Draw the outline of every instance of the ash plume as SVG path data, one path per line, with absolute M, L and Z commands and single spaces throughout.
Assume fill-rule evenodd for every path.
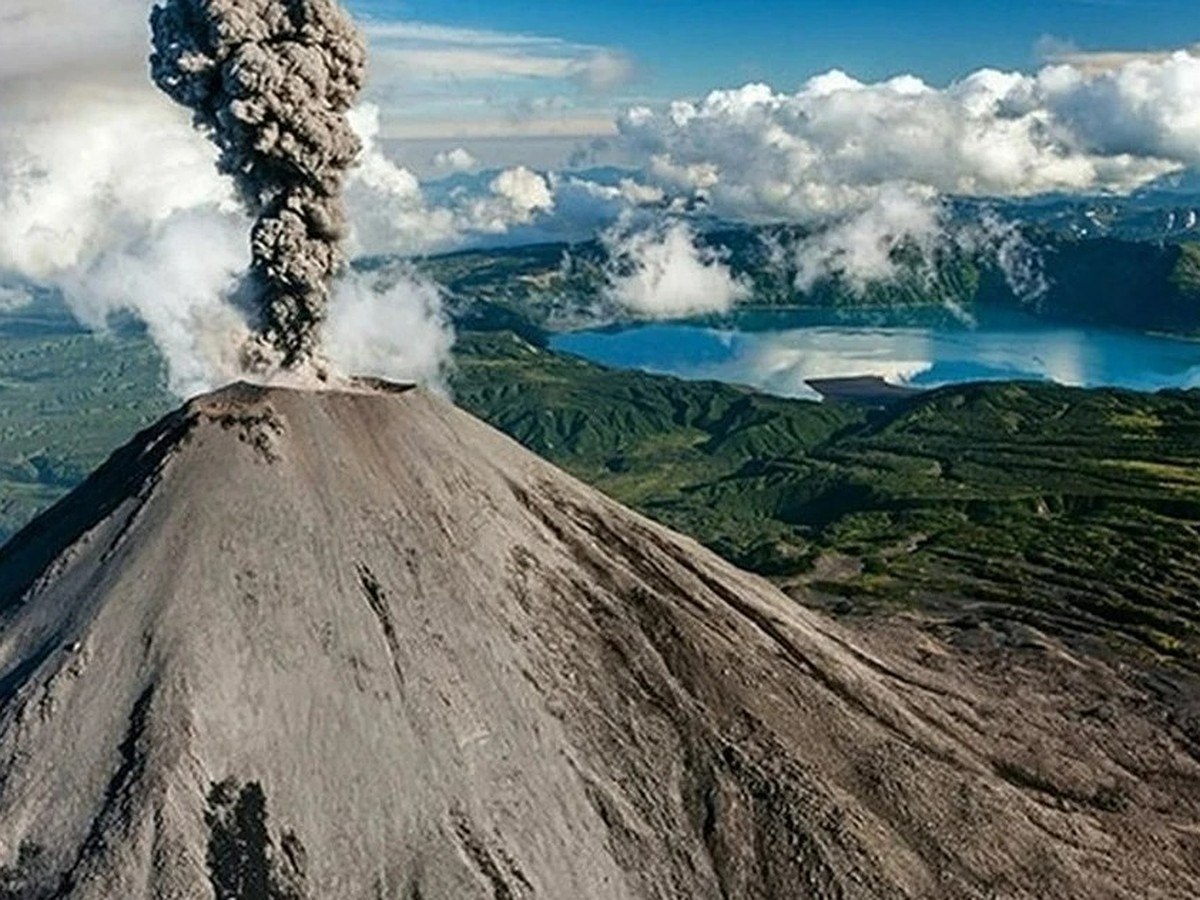
M 245 361 L 251 368 L 296 367 L 315 358 L 318 330 L 325 316 L 333 277 L 344 262 L 340 247 L 347 228 L 342 196 L 345 175 L 362 148 L 346 116 L 365 79 L 365 41 L 335 0 L 168 0 L 152 11 L 153 48 L 150 71 L 157 86 L 176 101 L 192 110 L 195 124 L 210 137 L 220 151 L 218 167 L 233 178 L 244 204 L 256 220 L 251 235 L 252 263 L 242 291 L 249 303 L 259 336 L 246 347 Z

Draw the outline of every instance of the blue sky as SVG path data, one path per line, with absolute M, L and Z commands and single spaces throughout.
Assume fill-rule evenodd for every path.
M 1180 47 L 1200 40 L 1200 4 L 1193 0 L 913 0 L 901 3 L 882 0 L 758 0 L 749 3 L 724 0 L 606 0 L 600 4 L 560 0 L 356 0 L 354 10 L 382 17 L 411 19 L 463 27 L 544 35 L 623 50 L 636 61 L 643 90 L 664 96 L 686 95 L 761 78 L 780 88 L 796 87 L 809 75 L 836 67 L 867 80 L 910 71 L 938 84 L 982 66 L 1027 69 L 1037 63 L 1037 42 L 1047 35 L 1090 50 L 1138 50 Z
M 383 136 L 404 148 L 404 162 L 421 170 L 437 151 L 460 145 L 492 164 L 526 158 L 535 164 L 560 162 L 581 139 L 604 137 L 619 109 L 703 96 L 712 90 L 762 81 L 783 92 L 795 91 L 811 76 L 838 68 L 865 82 L 911 73 L 938 87 L 984 67 L 1029 71 L 1043 63 L 1049 51 L 1136 52 L 1184 48 L 1200 42 L 1200 1 L 1188 0 L 912 0 L 891 3 L 880 0 L 722 2 L 718 0 L 606 0 L 600 4 L 566 0 L 348 0 L 355 13 L 372 28 L 373 99 L 383 110 Z M 525 143 L 518 153 L 509 144 L 518 138 Z

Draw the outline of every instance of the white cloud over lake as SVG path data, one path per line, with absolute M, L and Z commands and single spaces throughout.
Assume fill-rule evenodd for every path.
M 626 222 L 619 223 L 602 236 L 611 258 L 606 295 L 617 307 L 638 318 L 669 319 L 730 310 L 734 304 L 750 296 L 749 287 L 735 278 L 719 254 L 698 244 L 693 230 L 684 221 L 674 220 L 652 228 L 630 228 Z

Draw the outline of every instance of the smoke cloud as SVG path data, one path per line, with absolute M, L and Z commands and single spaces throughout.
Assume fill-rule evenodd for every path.
M 346 117 L 364 81 L 366 53 L 362 38 L 335 0 L 167 0 L 150 17 L 153 33 L 152 78 L 164 92 L 194 112 L 195 122 L 219 148 L 218 168 L 233 178 L 243 203 L 255 219 L 251 242 L 253 260 L 246 288 L 254 307 L 260 338 L 258 366 L 294 367 L 314 357 L 316 333 L 325 316 L 331 283 L 344 261 L 339 247 L 347 228 L 342 196 L 344 177 L 362 147 Z

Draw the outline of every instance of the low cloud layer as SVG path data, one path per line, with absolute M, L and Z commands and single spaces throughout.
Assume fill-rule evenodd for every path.
M 0 283 L 0 313 L 10 313 L 21 309 L 32 303 L 34 299 L 32 292 L 25 285 L 7 284 Z
M 407 20 L 369 21 L 363 23 L 372 47 L 371 100 L 383 108 L 385 133 L 389 138 L 441 138 L 556 134 L 589 137 L 612 132 L 611 94 L 635 77 L 634 62 L 619 49 L 546 36 L 444 26 Z
M 437 78 L 456 81 L 510 79 L 573 79 L 587 90 L 598 91 L 610 90 L 626 82 L 633 74 L 633 63 L 621 52 L 605 47 L 570 42 L 550 37 L 451 27 L 412 21 L 367 22 L 364 27 L 374 47 L 379 69 L 412 78 Z

